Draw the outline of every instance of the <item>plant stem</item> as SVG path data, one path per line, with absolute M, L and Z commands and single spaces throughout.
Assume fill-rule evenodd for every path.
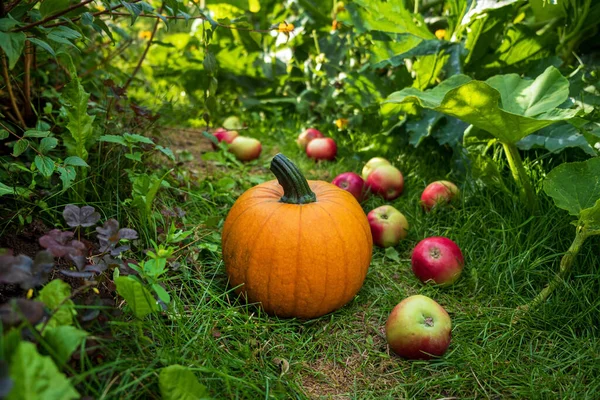
M 16 102 L 16 99 L 10 81 L 10 77 L 8 71 L 8 64 L 6 60 L 6 56 L 3 51 L 0 56 L 2 64 L 3 75 L 9 95 L 10 100 L 14 111 L 23 129 L 25 129 L 26 125 L 19 108 Z
M 563 256 L 560 263 L 560 267 L 559 271 L 546 287 L 529 303 L 518 308 L 519 314 L 513 319 L 513 323 L 515 322 L 525 313 L 536 308 L 547 299 L 554 290 L 563 282 L 565 277 L 570 271 L 574 263 L 574 261 L 584 241 L 590 236 L 590 232 L 581 226 L 578 226 L 576 232 L 575 238 L 567 251 Z
M 535 211 L 537 203 L 537 199 L 530 180 L 528 176 L 517 148 L 515 144 L 502 142 L 502 143 L 513 177 L 519 186 L 521 198 L 524 203 L 532 212 Z
M 297 166 L 281 153 L 278 153 L 273 159 L 271 163 L 270 169 L 277 178 L 278 182 L 284 188 L 284 194 L 280 201 L 284 203 L 293 204 L 304 204 L 311 203 L 316 201 L 316 194 L 311 190 L 307 181 Z
M 79 3 L 76 3 L 65 9 L 61 11 L 56 14 L 51 15 L 41 20 L 13 30 L 13 32 L 17 32 L 26 31 L 32 28 L 58 18 L 59 17 L 64 15 L 78 8 L 80 8 L 96 0 L 85 0 Z
M 33 111 L 31 107 L 31 65 L 33 60 L 33 56 L 34 50 L 30 41 L 26 41 L 25 45 L 24 62 L 24 80 L 23 85 L 25 117 L 30 120 L 33 114 Z

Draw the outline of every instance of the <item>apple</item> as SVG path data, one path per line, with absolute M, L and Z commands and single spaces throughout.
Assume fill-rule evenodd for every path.
M 217 138 L 218 142 L 222 142 L 224 141 L 229 144 L 233 143 L 232 142 L 239 134 L 237 131 L 233 130 L 228 130 L 224 128 L 219 128 L 214 131 L 213 135 Z M 211 143 L 214 150 L 218 147 L 213 143 Z
M 453 183 L 448 181 L 443 180 L 430 183 L 424 190 L 421 197 L 421 205 L 425 211 L 430 211 L 435 205 L 449 203 L 459 195 L 459 188 Z
M 337 152 L 337 148 L 336 144 L 334 140 L 330 138 L 316 138 L 308 142 L 306 149 L 306 154 L 311 158 L 317 160 L 333 160 L 335 157 Z
M 380 166 L 387 165 L 391 165 L 389 161 L 383 158 L 379 157 L 376 157 L 372 158 L 367 162 L 363 168 L 362 173 L 362 177 L 365 181 L 367 180 L 370 173 L 375 169 Z
M 435 284 L 447 286 L 455 282 L 461 274 L 464 264 L 464 257 L 458 245 L 450 239 L 445 237 L 431 237 L 421 240 L 413 250 L 411 258 L 412 269 L 416 276 L 423 282 L 433 281 Z
M 421 295 L 413 295 L 403 300 L 392 309 L 385 326 L 386 338 L 391 350 L 400 356 L 409 359 L 430 359 L 435 356 L 442 356 L 448 349 L 451 339 L 451 319 L 446 310 L 431 298 Z
M 260 141 L 256 139 L 248 137 L 242 136 L 237 136 L 231 143 L 229 147 L 229 151 L 234 154 L 237 159 L 241 161 L 250 161 L 258 158 L 261 152 L 262 148 Z
M 373 170 L 368 176 L 366 184 L 372 192 L 381 196 L 387 200 L 393 200 L 400 196 L 403 190 L 404 182 L 402 174 L 398 169 L 391 165 L 382 165 Z
M 400 241 L 406 237 L 409 226 L 407 219 L 403 214 L 393 207 L 389 205 L 383 205 L 369 212 L 367 216 L 368 220 L 370 226 L 374 244 L 383 248 L 397 245 Z
M 299 146 L 301 148 L 304 150 L 306 149 L 308 143 L 312 140 L 316 138 L 323 138 L 324 136 L 321 132 L 316 129 L 312 128 L 308 128 L 298 136 L 296 142 Z
M 366 189 L 364 180 L 357 174 L 353 172 L 345 172 L 335 177 L 332 183 L 342 189 L 347 191 L 354 196 L 359 203 L 360 203 L 365 199 L 366 195 Z

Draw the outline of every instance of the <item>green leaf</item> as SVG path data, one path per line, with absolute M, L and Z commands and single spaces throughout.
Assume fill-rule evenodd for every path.
M 410 59 L 417 56 L 429 55 L 436 54 L 444 48 L 449 46 L 450 42 L 433 39 L 427 40 L 411 34 L 398 34 L 393 41 L 375 41 L 372 46 L 373 56 L 370 60 L 372 68 L 382 68 L 387 66 L 396 67 L 403 65 L 406 59 Z
M 98 140 L 103 142 L 107 142 L 120 144 L 126 147 L 128 146 L 128 144 L 126 140 L 121 136 L 115 135 L 101 135 Z
M 65 190 L 71 186 L 76 176 L 76 172 L 74 167 L 72 166 L 58 166 L 57 169 L 60 178 L 63 184 L 63 190 Z
M 23 134 L 23 137 L 44 138 L 50 135 L 51 133 L 50 131 L 34 130 L 28 130 Z
M 383 103 L 413 103 L 460 119 L 490 133 L 503 142 L 513 144 L 532 133 L 556 122 L 574 117 L 578 111 L 554 108 L 568 98 L 568 81 L 552 66 L 534 80 L 523 79 L 515 74 L 496 76 L 485 82 L 473 80 L 463 75 L 455 75 L 431 90 L 422 92 L 413 88 L 408 88 L 391 94 Z
M 401 260 L 398 251 L 393 247 L 387 247 L 385 251 L 385 256 L 393 261 L 397 262 L 401 262 Z
M 165 304 L 169 304 L 171 299 L 169 294 L 168 293 L 163 287 L 158 284 L 154 283 L 153 285 L 152 283 L 152 287 L 158 296 L 160 300 L 164 302 Z
M 70 4 L 70 0 L 44 0 L 41 4 L 39 8 L 40 13 L 43 19 L 48 16 L 55 14 L 67 8 Z
M 70 156 L 65 159 L 64 162 L 65 165 L 76 166 L 85 167 L 89 167 L 89 166 L 84 160 L 79 157 L 75 156 Z
M 444 116 L 444 115 L 438 112 L 430 110 L 424 110 L 421 114 L 421 119 L 412 119 L 406 123 L 406 129 L 409 134 L 409 143 L 416 147 L 421 143 L 424 138 L 430 135 L 434 127 Z
M 24 139 L 19 139 L 15 144 L 13 148 L 13 153 L 11 154 L 15 157 L 17 157 L 23 153 L 28 147 L 30 143 L 29 141 Z
M 127 142 L 132 143 L 140 143 L 149 144 L 153 145 L 154 143 L 151 139 L 141 135 L 137 134 L 124 133 L 123 136 Z
M 0 140 L 4 140 L 8 138 L 10 135 L 8 131 L 4 129 L 0 129 Z
M 599 232 L 595 234 L 600 234 L 600 199 L 598 199 L 594 206 L 581 211 L 581 222 L 588 228 Z
M 553 199 L 557 207 L 568 211 L 570 215 L 579 217 L 584 210 L 597 209 L 598 203 L 600 199 L 600 157 L 595 157 L 582 162 L 564 163 L 553 169 L 548 175 L 544 182 L 543 186 L 545 193 Z M 586 218 L 590 218 L 591 211 L 586 211 Z
M 56 57 L 56 53 L 55 52 L 50 45 L 46 42 L 36 38 L 28 37 L 27 40 L 36 45 L 47 51 L 49 53 L 54 57 Z
M 70 285 L 63 281 L 58 279 L 54 279 L 44 286 L 42 290 L 39 293 L 37 300 L 42 301 L 48 309 L 54 312 L 51 317 L 50 321 L 48 322 L 47 327 L 54 327 L 64 325 L 72 325 L 73 321 L 73 316 L 77 314 L 75 310 L 75 305 L 71 299 L 70 301 L 71 289 Z
M 205 386 L 200 383 L 193 372 L 190 369 L 180 365 L 172 365 L 162 369 L 159 376 L 159 389 L 163 400 L 195 400 L 208 399 L 208 392 Z
M 26 341 L 21 341 L 12 357 L 12 361 L 10 365 L 10 376 L 13 381 L 14 385 L 12 389 L 5 400 L 55 399 L 68 400 L 79 399 L 79 395 L 65 375 L 59 372 L 56 366 L 50 357 L 39 355 L 34 344 Z
M 11 187 L 1 182 L 0 183 L 0 196 L 7 195 L 14 195 L 26 197 L 28 196 L 32 193 L 29 189 L 21 187 Z
M 116 285 L 118 294 L 124 298 L 136 317 L 141 319 L 149 314 L 159 310 L 158 304 L 150 292 L 139 282 L 127 276 L 119 276 L 114 281 Z
M 597 154 L 584 135 L 582 135 L 576 127 L 568 123 L 557 123 L 534 133 L 526 137 L 516 144 L 522 150 L 528 150 L 534 148 L 544 148 L 551 152 L 559 152 L 571 147 L 577 147 L 581 149 L 591 156 L 596 156 Z
M 135 152 L 131 154 L 128 154 L 130 153 L 125 154 L 125 158 L 135 161 L 141 162 L 143 160 L 141 159 L 142 153 L 140 152 Z
M 52 356 L 57 364 L 61 367 L 70 359 L 73 353 L 82 343 L 84 339 L 88 336 L 87 332 L 76 328 L 73 326 L 65 325 L 61 326 L 46 328 L 43 333 L 44 339 L 52 350 Z
M 15 65 L 22 53 L 24 48 L 26 36 L 24 32 L 0 32 L 0 47 L 4 52 L 8 59 L 8 63 L 9 69 L 12 69 Z
M 87 162 L 89 145 L 88 142 L 93 134 L 93 122 L 96 116 L 90 116 L 87 112 L 88 102 L 90 95 L 86 92 L 81 84 L 79 79 L 75 76 L 65 87 L 62 92 L 61 97 L 67 112 L 68 123 L 66 126 L 71 134 L 72 140 L 65 140 L 65 144 L 67 148 L 68 155 L 77 156 Z
M 42 154 L 46 154 L 49 151 L 54 148 L 58 145 L 58 141 L 56 138 L 52 137 L 44 137 L 40 142 L 39 148 L 38 149 Z
M 50 177 L 53 173 L 55 169 L 55 164 L 53 160 L 48 156 L 44 156 L 36 155 L 34 162 L 37 168 L 44 177 Z
M 158 150 L 164 154 L 170 159 L 173 161 L 175 161 L 175 156 L 173 152 L 170 148 L 166 148 L 160 145 L 158 145 L 154 148 L 157 150 Z M 212 135 L 211 135 L 211 136 L 215 137 Z

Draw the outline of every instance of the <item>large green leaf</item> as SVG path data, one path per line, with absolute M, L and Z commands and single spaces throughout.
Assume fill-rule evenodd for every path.
M 505 143 L 514 144 L 529 134 L 554 123 L 574 117 L 578 111 L 556 108 L 568 98 L 568 81 L 552 66 L 534 80 L 524 79 L 515 74 L 494 76 L 485 82 L 474 80 L 464 75 L 456 75 L 445 81 L 433 89 L 424 92 L 410 87 L 391 94 L 383 103 L 411 103 L 453 116 L 488 132 Z
M 75 76 L 65 87 L 61 94 L 67 113 L 68 121 L 67 128 L 71 134 L 73 140 L 64 140 L 69 155 L 79 157 L 83 160 L 87 162 L 89 142 L 93 135 L 93 122 L 95 117 L 88 114 L 87 111 L 90 94 L 86 92 L 81 84 L 79 79 Z
M 403 64 L 405 59 L 419 56 L 436 54 L 444 48 L 448 46 L 450 42 L 446 42 L 435 39 L 426 39 L 410 34 L 400 34 L 395 37 L 395 40 L 383 41 L 374 41 L 373 46 L 373 56 L 370 60 L 372 67 L 377 68 L 388 66 L 396 67 Z
M 23 51 L 26 39 L 26 35 L 22 32 L 0 32 L 0 49 L 2 49 L 6 55 L 8 59 L 8 63 L 9 69 L 12 69 L 15 65 Z
M 544 183 L 544 190 L 554 201 L 557 206 L 568 211 L 570 215 L 576 216 L 580 218 L 581 222 L 595 229 L 600 229 L 600 157 L 595 157 L 583 162 L 564 163 L 553 169 L 548 175 Z
M 435 39 L 435 36 L 431 33 L 421 17 L 412 13 L 406 9 L 401 1 L 388 2 L 384 2 L 377 0 L 356 0 L 345 6 L 350 18 L 345 18 L 344 14 L 340 15 L 340 19 L 353 25 L 360 34 L 369 31 L 379 31 L 391 33 L 409 33 L 415 36 L 425 39 Z
M 53 312 L 51 319 L 47 322 L 47 327 L 54 327 L 64 325 L 72 325 L 73 321 L 73 316 L 76 315 L 75 305 L 71 299 L 70 301 L 71 289 L 70 285 L 63 281 L 58 279 L 55 279 L 46 284 L 40 292 L 37 299 L 45 304 L 46 307 Z
M 590 144 L 584 135 L 580 133 L 576 127 L 568 123 L 563 122 L 552 125 L 542 129 L 526 137 L 517 143 L 518 147 L 523 150 L 528 150 L 532 148 L 544 148 L 551 152 L 559 152 L 568 148 L 577 147 L 581 149 L 591 156 L 596 156 L 597 152 Z
M 12 357 L 10 367 L 10 376 L 14 383 L 14 386 L 6 398 L 8 400 L 56 399 L 66 400 L 79 399 L 79 395 L 64 374 L 60 372 L 50 357 L 40 355 L 32 342 L 21 341 Z
M 171 365 L 161 370 L 159 377 L 159 386 L 161 394 L 163 400 L 200 400 L 209 398 L 206 387 L 199 382 L 194 374 L 190 369 L 180 365 Z
M 70 358 L 74 351 L 82 344 L 83 340 L 87 337 L 88 333 L 73 326 L 64 325 L 45 329 L 44 334 L 44 338 L 54 353 L 52 355 L 58 365 L 61 366 L 65 364 Z
M 146 317 L 145 316 L 158 310 L 158 304 L 150 292 L 138 281 L 127 276 L 121 276 L 114 279 L 117 289 L 118 294 L 124 298 L 136 317 L 140 319 Z

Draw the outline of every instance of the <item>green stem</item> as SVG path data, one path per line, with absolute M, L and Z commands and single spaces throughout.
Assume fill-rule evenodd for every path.
M 507 143 L 502 143 L 513 177 L 519 186 L 522 200 L 532 212 L 536 209 L 537 202 L 534 190 L 523 164 L 521 157 L 515 144 Z
M 284 188 L 284 194 L 280 200 L 281 202 L 291 204 L 304 204 L 316 202 L 316 194 L 311 190 L 307 181 L 297 166 L 293 163 L 283 154 L 279 153 L 273 159 L 271 163 L 270 169 L 276 177 L 279 183 Z
M 570 271 L 574 263 L 576 257 L 586 239 L 590 236 L 590 232 L 580 226 L 576 229 L 576 235 L 570 247 L 561 259 L 559 272 L 555 276 L 551 282 L 529 303 L 520 307 L 519 308 L 520 315 L 513 319 L 514 323 L 524 313 L 537 307 L 546 300 L 550 295 L 564 280 L 567 275 Z

